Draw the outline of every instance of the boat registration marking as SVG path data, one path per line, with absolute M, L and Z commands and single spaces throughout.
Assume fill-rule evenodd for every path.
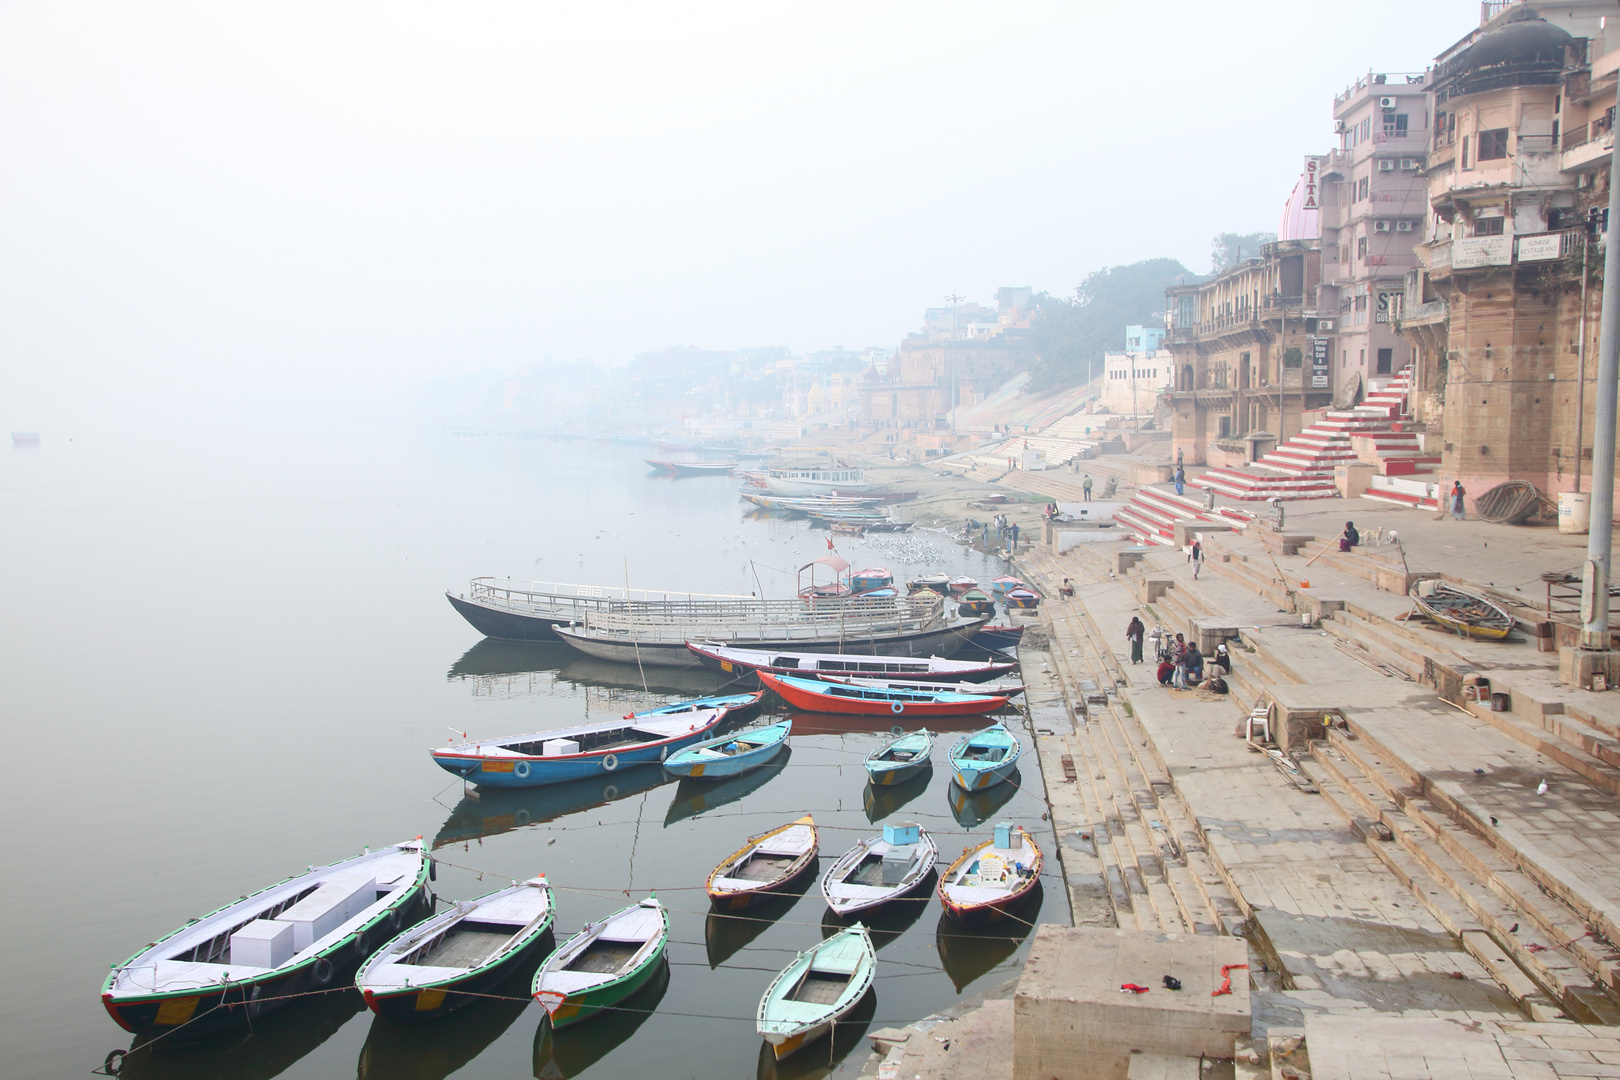
M 164 1001 L 158 1008 L 155 1019 L 156 1024 L 170 1026 L 183 1024 L 190 1020 L 195 1011 L 200 999 L 197 995 L 183 998 L 172 998 Z
M 731 661 L 722 659 L 721 664 L 722 671 L 730 673 L 734 670 L 734 666 Z
M 414 1009 L 418 1012 L 433 1011 L 440 1007 L 445 997 L 445 991 L 441 989 L 429 989 L 418 992 Z
M 481 771 L 492 773 L 511 773 L 514 769 L 515 762 L 511 760 L 486 759 L 481 762 Z

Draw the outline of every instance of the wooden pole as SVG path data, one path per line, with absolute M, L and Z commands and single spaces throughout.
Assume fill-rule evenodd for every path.
M 1345 533 L 1341 530 L 1340 535 L 1332 539 L 1306 563 L 1306 567 L 1310 566 L 1323 554 L 1327 553 L 1331 546 L 1344 537 Z

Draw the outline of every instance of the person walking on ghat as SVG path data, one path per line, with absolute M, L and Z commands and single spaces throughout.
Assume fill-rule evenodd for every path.
M 1186 689 L 1186 667 L 1187 645 L 1183 634 L 1178 633 L 1171 647 L 1170 661 L 1173 665 L 1173 673 L 1171 685 L 1177 689 Z
M 1193 579 L 1197 580 L 1204 561 L 1204 555 L 1201 541 L 1195 538 L 1190 546 L 1189 555 L 1189 560 L 1193 567 Z
M 1174 475 L 1174 484 L 1177 496 L 1184 495 L 1185 475 L 1184 469 L 1178 465 Z
M 1011 527 L 1012 546 L 1011 550 L 1016 553 L 1019 536 L 1019 526 L 1015 521 Z
M 1131 648 L 1131 663 L 1138 664 L 1143 663 L 1143 645 L 1145 634 L 1145 626 L 1139 617 L 1134 616 L 1127 627 L 1126 635 Z
M 1089 474 L 1086 474 L 1082 483 L 1084 501 L 1092 501 L 1093 481 Z
M 1465 508 L 1464 497 L 1466 493 L 1459 480 L 1455 480 L 1450 493 L 1450 510 L 1452 518 L 1458 520 L 1465 520 Z

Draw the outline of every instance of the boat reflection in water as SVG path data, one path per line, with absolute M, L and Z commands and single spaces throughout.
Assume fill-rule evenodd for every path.
M 1009 917 L 986 928 L 966 928 L 941 912 L 936 929 L 936 945 L 941 964 L 959 995 L 971 984 L 990 973 L 1011 958 L 1028 937 L 1039 914 L 1043 898 L 1043 885 L 1038 886 L 1009 913 Z
M 1016 767 L 1006 780 L 975 792 L 967 792 L 959 785 L 953 782 L 948 785 L 947 792 L 953 817 L 962 828 L 971 830 L 992 819 L 1002 807 L 1006 805 L 1020 789 L 1021 774 Z
M 447 670 L 447 681 L 473 681 L 481 694 L 494 695 L 542 691 L 551 680 L 581 686 L 675 695 L 687 698 L 704 696 L 735 682 L 722 674 L 699 668 L 662 668 L 647 666 L 644 673 L 635 666 L 586 657 L 564 642 L 531 642 L 484 638 L 472 646 Z M 526 677 L 551 673 L 547 680 L 528 680 Z
M 892 815 L 926 791 L 932 779 L 932 768 L 899 784 L 881 786 L 868 783 L 863 794 L 863 805 L 869 821 L 875 824 Z
M 819 880 L 819 858 L 817 865 L 780 888 L 778 895 L 736 914 L 725 914 L 710 910 L 705 922 L 705 941 L 707 956 L 711 969 L 718 967 L 757 938 L 776 921 L 787 914 Z
M 542 1019 L 536 1032 L 533 1055 L 533 1073 L 537 1080 L 560 1080 L 579 1076 L 630 1038 L 658 1007 L 669 986 L 670 970 L 667 960 L 660 964 L 645 986 L 635 994 L 610 1009 L 605 1009 L 588 1023 L 567 1025 L 560 1032 L 553 1029 L 548 1018 Z
M 307 1001 L 294 1002 L 253 1022 L 251 1033 L 236 1030 L 188 1041 L 166 1039 L 156 1048 L 145 1038 L 135 1040 L 115 1075 L 143 1080 L 212 1080 L 225 1076 L 235 1080 L 266 1080 L 279 1075 L 321 1046 L 331 1035 L 365 1008 L 363 998 L 351 985 L 344 991 L 313 995 Z
M 756 1077 L 760 1080 L 822 1080 L 832 1074 L 846 1057 L 863 1046 L 867 1031 L 875 1014 L 877 993 L 870 989 L 862 1000 L 842 1019 L 835 1025 L 833 1035 L 813 1042 L 784 1060 L 776 1061 L 772 1046 L 762 1038 Z
M 549 928 L 532 955 L 488 993 L 500 998 L 475 1002 L 457 1010 L 453 1020 L 398 1025 L 380 1016 L 374 1018 L 359 1058 L 358 1079 L 368 1080 L 443 1080 L 481 1054 L 513 1024 L 530 1003 L 529 986 L 538 965 L 556 944 L 553 933 Z
M 673 780 L 658 764 L 628 766 L 613 772 L 562 783 L 529 788 L 484 788 L 477 795 L 464 795 L 434 838 L 433 848 L 480 839 L 560 817 L 580 810 L 603 805 L 647 791 Z
M 527 642 L 485 638 L 478 641 L 453 663 L 446 675 L 447 680 L 461 680 L 520 675 L 558 669 L 577 657 L 578 653 L 559 640 L 548 642 Z
M 740 800 L 759 789 L 784 771 L 792 755 L 792 746 L 785 746 L 775 759 L 766 765 L 755 768 L 736 776 L 716 781 L 686 778 L 678 783 L 664 822 L 665 827 Z
M 824 940 L 860 921 L 868 928 L 875 949 L 880 950 L 897 939 L 917 922 L 927 908 L 934 903 L 934 893 L 938 873 L 937 868 L 929 872 L 918 886 L 915 893 L 893 899 L 876 908 L 855 913 L 847 919 L 842 919 L 830 908 L 825 909 L 821 924 L 821 929 Z

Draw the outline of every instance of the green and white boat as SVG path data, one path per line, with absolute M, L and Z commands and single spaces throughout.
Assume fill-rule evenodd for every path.
M 553 1029 L 584 1021 L 621 1002 L 642 988 L 663 965 L 670 927 L 668 911 L 654 895 L 585 928 L 554 950 L 534 976 L 532 992 L 549 1014 Z
M 834 1025 L 855 1008 L 871 989 L 875 974 L 875 950 L 867 928 L 858 922 L 797 957 L 772 983 L 759 1002 L 756 1025 L 778 1062 L 832 1031 Z

